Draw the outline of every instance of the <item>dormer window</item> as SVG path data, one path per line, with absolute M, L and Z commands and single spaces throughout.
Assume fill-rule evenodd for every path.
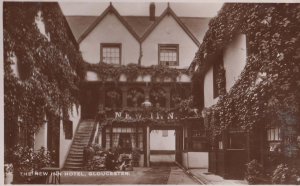
M 101 62 L 103 62 L 109 64 L 117 65 L 121 65 L 121 44 L 115 43 L 102 43 L 100 48 L 101 52 Z
M 177 44 L 159 44 L 159 64 L 169 66 L 179 66 L 179 45 Z

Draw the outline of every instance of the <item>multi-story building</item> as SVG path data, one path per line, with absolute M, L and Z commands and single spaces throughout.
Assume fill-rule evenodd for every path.
M 58 3 L 52 2 L 3 2 L 4 38 L 4 126 L 5 136 L 4 134 L 5 152 L 17 145 L 30 147 L 35 152 L 43 147 L 50 151 L 56 167 L 62 167 L 68 153 L 68 149 L 72 143 L 73 135 L 80 120 L 81 108 L 79 104 L 76 110 L 76 92 L 73 88 L 80 85 L 78 79 L 80 71 L 77 67 L 82 67 L 83 61 L 78 50 L 78 44 L 62 12 Z M 15 164 L 23 159 L 21 159 L 10 162 Z M 6 153 L 5 160 L 11 158 Z M 22 151 L 22 148 L 20 148 L 13 151 Z M 70 104 L 67 107 L 64 103 Z M 66 83 L 62 86 L 62 82 Z
M 207 167 L 208 156 L 206 147 L 205 132 L 199 123 L 194 121 L 201 120 L 196 110 L 189 110 L 190 117 L 186 114 L 180 114 L 178 103 L 190 97 L 191 81 L 187 70 L 197 50 L 208 27 L 209 18 L 191 17 L 178 17 L 169 4 L 160 16 L 155 15 L 155 4 L 151 3 L 149 9 L 149 16 L 122 16 L 111 3 L 99 16 L 66 16 L 73 33 L 78 41 L 80 50 L 85 61 L 87 71 L 85 81 L 81 83 L 82 109 L 82 121 L 80 125 L 95 121 L 98 109 L 105 110 L 106 116 L 93 131 L 94 141 L 107 149 L 115 147 L 119 147 L 125 151 L 130 151 L 138 147 L 142 153 L 141 164 L 149 166 L 151 161 L 162 161 L 166 160 L 177 161 L 188 167 Z M 80 168 L 81 164 L 72 161 L 73 146 L 71 147 L 70 156 L 66 163 L 66 168 Z
M 204 106 L 203 113 L 205 126 L 210 132 L 211 142 L 209 156 L 209 171 L 220 175 L 226 178 L 244 178 L 246 163 L 255 159 L 268 169 L 277 165 L 281 162 L 291 162 L 293 166 L 299 164 L 299 142 L 300 138 L 299 127 L 299 83 L 299 68 L 297 50 L 297 41 L 293 39 L 299 32 L 297 13 L 300 5 L 290 4 L 225 4 L 216 18 L 210 22 L 210 26 L 190 68 L 194 72 L 196 84 L 204 88 L 194 93 L 194 97 L 201 97 Z

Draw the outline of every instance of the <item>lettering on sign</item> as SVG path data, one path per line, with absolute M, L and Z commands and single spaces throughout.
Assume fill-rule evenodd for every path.
M 177 117 L 175 117 L 174 112 L 170 112 L 165 115 L 158 113 L 153 113 L 151 112 L 146 114 L 138 113 L 132 114 L 125 112 L 115 112 L 115 113 L 114 117 L 117 118 L 134 119 L 149 118 L 157 120 L 165 120 L 163 119 L 172 120 L 177 119 Z

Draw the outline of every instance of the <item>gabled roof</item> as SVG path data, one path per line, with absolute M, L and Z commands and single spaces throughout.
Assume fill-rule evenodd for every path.
M 150 21 L 149 16 L 123 16 L 124 18 L 133 29 L 139 36 L 141 38 L 145 33 L 151 26 L 154 22 L 155 21 Z M 156 18 L 157 20 L 157 17 Z
M 202 41 L 206 32 L 209 28 L 209 26 L 208 24 L 210 20 L 210 18 L 192 17 L 179 17 L 179 18 L 182 22 L 191 32 L 197 39 L 201 44 L 202 42 Z
M 127 29 L 133 36 L 138 41 L 139 41 L 139 37 L 136 33 L 129 25 L 125 20 L 118 12 L 113 6 L 111 2 L 110 4 L 102 14 L 92 23 L 78 39 L 78 43 L 80 43 L 84 38 L 88 36 L 88 35 L 102 20 L 108 13 L 114 13 L 116 16 L 120 21 Z
M 205 31 L 208 30 L 208 23 L 211 18 L 197 17 L 179 17 L 172 11 L 170 7 L 166 8 L 166 10 L 158 17 L 156 17 L 155 21 L 150 21 L 149 16 L 121 16 L 115 8 L 111 5 L 99 16 L 65 16 L 70 26 L 75 37 L 79 43 L 96 27 L 107 14 L 111 11 L 116 15 L 121 22 L 138 41 L 141 42 L 146 39 L 159 23 L 163 20 L 166 15 L 171 15 L 181 27 L 198 46 L 203 40 Z
M 73 34 L 76 39 L 77 42 L 79 38 L 90 25 L 96 20 L 98 16 L 66 16 L 66 19 L 68 23 L 72 30 Z
M 168 6 L 158 19 L 156 19 L 156 20 L 146 32 L 141 39 L 141 41 L 144 41 L 156 27 L 163 19 L 166 15 L 171 15 L 175 20 L 181 27 L 189 36 L 195 43 L 198 46 L 200 46 L 200 42 L 197 39 L 191 32 L 183 23 L 171 8 Z

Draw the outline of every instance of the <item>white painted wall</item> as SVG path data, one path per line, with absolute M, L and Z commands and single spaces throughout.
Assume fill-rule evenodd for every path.
M 99 81 L 100 79 L 98 77 L 97 73 L 96 73 L 92 71 L 88 71 L 87 70 L 85 79 L 88 81 Z
M 42 11 L 38 11 L 36 16 L 35 17 L 35 23 L 38 29 L 42 35 L 44 35 L 47 40 L 50 41 L 50 34 L 46 32 L 46 30 L 43 16 L 42 15 Z
M 138 63 L 139 53 L 139 48 L 140 46 L 138 42 L 127 29 L 119 20 L 114 14 L 107 14 L 106 16 L 89 34 L 80 44 L 80 50 L 82 54 L 84 60 L 90 63 L 99 63 L 100 59 L 100 43 L 122 43 L 122 56 L 121 63 L 125 65 L 131 63 Z
M 175 150 L 175 136 L 174 134 L 175 130 L 168 130 L 168 136 L 166 137 L 162 137 L 163 130 L 152 130 L 150 134 L 150 150 Z
M 182 155 L 182 163 L 184 167 L 188 169 L 193 168 L 208 168 L 208 152 L 183 152 Z
M 218 99 L 218 96 L 217 98 L 213 98 L 213 67 L 211 66 L 205 75 L 204 80 L 204 107 L 209 107 L 217 103 Z
M 175 162 L 175 153 L 173 154 L 150 154 L 150 162 L 161 162 L 165 163 L 167 162 L 172 163 L 170 162 Z
M 34 135 L 34 149 L 35 151 L 40 149 L 41 147 L 45 147 L 47 150 L 47 122 L 46 122 L 44 123 L 43 123 L 38 131 Z
M 92 71 L 87 71 L 86 73 L 85 80 L 88 81 L 100 81 L 100 79 L 98 77 L 97 73 L 96 73 Z M 181 74 L 176 78 L 176 82 L 191 82 L 191 77 L 185 74 Z M 147 74 L 145 75 L 139 75 L 136 80 L 136 82 L 151 82 L 151 75 Z M 121 74 L 119 80 L 121 82 L 126 82 L 127 80 L 126 76 L 125 74 Z M 171 80 L 170 78 L 166 78 L 162 80 L 160 79 L 156 81 L 165 82 L 171 82 Z M 108 77 L 107 81 L 113 81 L 113 79 L 109 78 Z
M 63 123 L 61 119 L 60 126 L 60 151 L 59 164 L 60 168 L 62 168 L 64 164 L 70 149 L 72 143 L 72 139 L 65 139 L 65 133 L 63 129 Z M 77 113 L 75 105 L 74 104 L 72 111 L 69 112 L 70 116 L 70 119 L 73 123 L 73 138 L 74 138 L 76 130 L 80 120 L 80 116 L 81 108 L 78 109 L 78 113 Z
M 8 59 L 9 59 L 11 63 L 10 67 L 11 65 L 12 72 L 15 77 L 20 78 L 20 76 L 18 66 L 18 60 L 17 56 L 16 56 L 14 51 L 8 53 L 9 57 Z
M 179 68 L 188 68 L 190 64 L 193 59 L 198 48 L 196 44 L 192 40 L 174 19 L 172 16 L 164 16 L 164 18 L 143 42 L 142 45 L 142 50 L 143 55 L 141 64 L 144 66 L 158 65 L 158 44 L 179 44 Z
M 223 55 L 223 59 L 225 72 L 226 82 L 226 91 L 228 92 L 230 89 L 235 83 L 244 68 L 246 64 L 247 51 L 246 46 L 246 38 L 245 34 L 241 34 L 237 36 L 236 36 L 233 40 L 225 49 Z M 209 107 L 217 103 L 218 99 L 218 96 L 217 98 L 213 98 L 213 67 L 211 66 L 205 75 L 204 82 L 204 105 L 205 107 Z
M 232 42 L 228 45 L 224 51 L 223 55 L 224 67 L 226 71 L 226 90 L 229 91 L 230 89 L 235 83 L 244 68 L 246 64 L 247 49 L 246 48 L 246 36 L 245 34 L 241 34 L 237 36 L 236 36 Z

